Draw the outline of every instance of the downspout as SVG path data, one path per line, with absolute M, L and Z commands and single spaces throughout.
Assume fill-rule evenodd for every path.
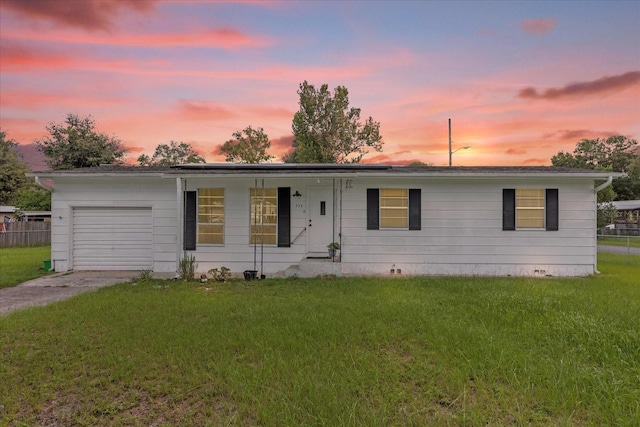
M 597 193 L 602 190 L 606 188 L 612 184 L 613 178 L 612 176 L 609 176 L 605 182 L 594 189 L 594 193 L 596 196 L 596 211 L 597 209 Z M 600 274 L 600 273 L 597 269 L 597 230 L 596 228 L 596 233 L 594 238 L 595 240 L 595 246 L 596 252 L 595 250 L 594 270 L 595 274 Z
M 184 214 L 183 191 L 183 178 L 177 176 L 176 181 L 176 208 L 177 212 L 176 247 L 176 266 L 175 270 L 177 279 L 179 276 L 179 269 L 183 244 L 184 234 L 183 236 L 184 228 L 183 226 L 184 222 Z
M 605 182 L 599 186 L 594 189 L 594 193 L 596 193 L 596 194 L 600 191 L 609 186 L 612 184 L 613 177 L 611 176 L 609 176 Z
M 38 176 L 34 176 L 35 182 L 37 185 L 47 191 L 52 193 L 54 189 L 53 187 L 50 187 L 46 185 L 43 183 L 42 182 Z

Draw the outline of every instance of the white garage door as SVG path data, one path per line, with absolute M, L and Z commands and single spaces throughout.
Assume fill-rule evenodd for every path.
M 143 270 L 152 268 L 153 241 L 151 208 L 73 208 L 73 270 Z

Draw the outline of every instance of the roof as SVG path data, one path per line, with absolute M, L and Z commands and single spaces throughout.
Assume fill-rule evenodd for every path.
M 612 203 L 616 208 L 618 210 L 636 210 L 640 209 L 640 200 L 628 200 L 624 201 L 613 201 Z
M 28 175 L 44 178 L 71 176 L 106 176 L 139 175 L 169 177 L 187 176 L 191 177 L 217 175 L 233 175 L 252 176 L 279 175 L 288 176 L 292 175 L 375 176 L 387 175 L 437 177 L 508 177 L 523 176 L 550 177 L 562 176 L 580 178 L 605 179 L 610 176 L 619 177 L 623 173 L 547 166 L 475 166 L 471 167 L 461 166 L 404 166 L 380 164 L 306 164 L 284 163 L 241 164 L 227 163 L 206 163 L 204 164 L 189 164 L 170 167 L 151 167 L 120 165 L 104 165 L 96 167 L 65 170 L 34 172 Z
M 15 213 L 16 211 L 16 207 L 14 206 L 6 206 L 2 205 L 1 207 L 0 205 L 0 213 Z

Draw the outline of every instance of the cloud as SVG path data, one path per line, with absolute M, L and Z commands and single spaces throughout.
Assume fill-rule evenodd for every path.
M 0 68 L 4 71 L 22 71 L 34 69 L 53 68 L 65 69 L 74 65 L 78 62 L 70 56 L 49 51 L 42 49 L 30 49 L 16 44 L 8 43 L 3 43 L 2 49 L 0 49 Z
M 156 0 L 91 0 L 77 1 L 27 0 L 2 0 L 0 6 L 14 11 L 27 18 L 48 21 L 63 27 L 71 26 L 91 30 L 110 30 L 113 26 L 113 19 L 119 14 L 122 9 L 128 9 L 140 12 L 147 12 L 154 9 Z
M 620 134 L 620 132 L 608 131 L 595 131 L 583 129 L 578 130 L 560 130 L 553 132 L 543 134 L 543 138 L 547 139 L 551 138 L 561 140 L 571 140 L 576 141 L 584 139 L 607 137 Z
M 539 19 L 534 19 L 523 21 L 520 25 L 521 29 L 525 32 L 529 34 L 536 35 L 542 35 L 547 33 L 553 29 L 556 25 L 556 19 L 548 18 L 543 18 Z
M 198 121 L 205 121 L 224 120 L 232 118 L 236 116 L 232 111 L 218 104 L 202 101 L 192 102 L 194 101 L 181 100 L 178 108 L 178 112 L 184 119 Z
M 549 163 L 549 159 L 541 158 L 528 158 L 521 161 L 522 166 L 523 165 L 548 165 Z
M 534 87 L 530 87 L 520 90 L 518 97 L 526 99 L 556 99 L 565 97 L 580 96 L 584 96 L 609 93 L 626 89 L 640 83 L 640 71 L 633 71 L 614 76 L 606 76 L 599 79 L 587 82 L 572 83 L 560 88 L 551 88 L 539 93 Z
M 26 91 L 9 91 L 5 92 L 0 92 L 0 105 L 17 109 L 32 110 L 53 105 L 72 105 L 78 107 L 91 107 L 97 104 L 108 106 L 123 105 L 131 100 L 127 98 L 119 98 L 103 96 L 98 99 L 80 95 L 71 95 L 63 93 L 42 93 Z
M 107 45 L 145 47 L 179 47 L 183 46 L 196 47 L 208 47 L 232 50 L 233 49 L 252 47 L 264 47 L 272 44 L 271 40 L 266 37 L 251 36 L 233 28 L 223 27 L 219 28 L 185 32 L 143 33 L 134 33 L 128 32 L 116 34 L 89 34 L 78 37 L 77 33 L 66 29 L 62 30 L 44 32 L 27 29 L 14 29 L 5 33 L 3 37 L 30 41 L 93 45 Z
M 505 151 L 505 154 L 512 155 L 522 155 L 527 153 L 527 150 L 522 149 L 510 148 Z
M 281 137 L 270 140 L 271 144 L 271 148 L 278 154 L 283 154 L 289 152 L 292 148 L 292 144 L 294 139 L 294 135 L 287 135 Z

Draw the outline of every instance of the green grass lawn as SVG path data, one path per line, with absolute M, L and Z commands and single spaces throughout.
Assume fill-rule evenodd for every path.
M 456 278 L 363 278 L 274 280 L 199 285 L 175 281 L 117 285 L 45 307 L 24 310 L 0 318 L 0 425 L 329 425 L 334 426 L 448 425 L 640 425 L 640 314 L 639 256 L 630 265 L 624 255 L 600 254 L 602 275 L 576 279 Z
M 13 286 L 23 282 L 29 280 L 48 274 L 44 269 L 43 261 L 49 259 L 51 253 L 50 246 L 42 246 L 38 247 L 0 248 L 0 289 Z
M 640 237 L 634 236 L 603 236 L 599 235 L 597 240 L 599 244 L 604 245 L 629 247 L 640 248 Z

